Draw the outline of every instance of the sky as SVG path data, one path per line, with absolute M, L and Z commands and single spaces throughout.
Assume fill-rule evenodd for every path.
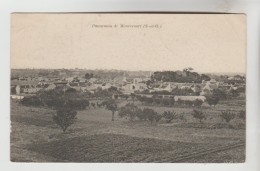
M 68 68 L 105 69 L 136 70 L 146 70 L 157 71 L 166 70 L 181 70 L 187 67 L 192 67 L 196 72 L 217 73 L 246 73 L 246 16 L 242 14 L 88 14 L 84 13 L 72 14 L 43 14 L 17 13 L 11 15 L 11 68 Z M 150 27 L 145 26 L 153 26 L 157 24 L 158 28 Z M 128 25 L 132 27 L 121 27 L 121 25 Z M 105 25 L 113 27 L 100 27 Z

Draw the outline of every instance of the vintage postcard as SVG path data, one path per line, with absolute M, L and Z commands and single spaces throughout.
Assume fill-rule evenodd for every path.
M 245 163 L 246 94 L 246 16 L 242 14 L 207 14 L 143 13 L 12 13 L 11 18 L 11 103 L 11 138 L 10 145 L 12 162 L 73 162 L 96 163 Z

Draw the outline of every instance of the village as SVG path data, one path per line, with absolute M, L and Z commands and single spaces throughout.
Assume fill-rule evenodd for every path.
M 206 80 L 202 80 L 201 83 L 187 82 L 182 82 L 156 81 L 156 80 L 151 83 L 152 72 L 144 76 L 144 75 L 138 77 L 134 76 L 126 76 L 126 72 L 123 72 L 123 75 L 113 78 L 115 79 L 105 78 L 100 78 L 93 76 L 93 73 L 87 73 L 83 76 L 78 71 L 71 76 L 67 77 L 65 72 L 61 70 L 55 71 L 57 76 L 28 76 L 12 77 L 11 84 L 11 98 L 16 99 L 22 99 L 26 96 L 35 94 L 40 91 L 45 91 L 52 90 L 58 87 L 65 89 L 74 89 L 77 91 L 88 94 L 93 94 L 99 90 L 105 90 L 114 89 L 118 91 L 114 94 L 113 93 L 113 98 L 120 98 L 122 94 L 125 96 L 133 94 L 137 94 L 140 96 L 152 97 L 154 94 L 163 96 L 174 96 L 176 101 L 179 99 L 192 101 L 198 99 L 202 100 L 204 102 L 206 98 L 204 97 L 206 96 L 216 89 L 220 89 L 228 92 L 232 91 L 236 92 L 238 96 L 245 97 L 245 77 L 240 75 L 228 76 L 219 76 L 223 80 L 219 80 L 212 78 Z M 185 74 L 185 72 L 180 72 L 180 74 Z

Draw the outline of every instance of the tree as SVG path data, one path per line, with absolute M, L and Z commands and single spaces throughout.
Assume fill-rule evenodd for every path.
M 53 109 L 56 110 L 56 114 L 53 117 L 53 121 L 62 128 L 63 132 L 65 132 L 69 126 L 70 126 L 75 122 L 77 113 L 78 110 L 82 110 L 86 109 L 87 106 L 89 106 L 89 101 L 83 98 L 81 94 L 76 91 L 72 89 L 56 88 L 56 89 L 49 91 L 40 92 L 40 93 L 36 95 L 39 97 L 44 104 Z
M 124 117 L 129 118 L 129 121 L 133 121 L 137 115 L 137 114 L 141 112 L 141 110 L 133 103 L 127 103 L 125 106 L 121 107 L 118 114 L 120 117 Z
M 227 98 L 227 94 L 226 91 L 223 90 L 218 88 L 219 89 L 214 89 L 212 93 L 214 97 L 216 97 L 220 99 L 221 100 L 225 100 Z
M 65 132 L 69 126 L 70 126 L 74 123 L 76 119 L 77 111 L 72 109 L 66 108 L 61 108 L 63 109 L 58 109 L 56 115 L 53 115 L 53 121 L 62 128 L 63 132 Z
M 201 80 L 208 81 L 212 80 L 211 79 L 208 75 L 202 74 L 201 76 Z
M 228 123 L 235 118 L 236 115 L 234 115 L 236 114 L 229 111 L 221 111 L 221 112 L 220 116 L 223 122 L 223 120 L 227 123 Z
M 205 113 L 200 110 L 198 110 L 194 109 L 192 113 L 192 116 L 196 119 L 200 121 L 198 122 L 202 123 L 203 118 L 205 120 L 206 119 L 206 115 L 204 114 Z
M 93 73 L 86 73 L 85 76 L 86 80 L 87 79 L 93 78 Z
M 219 97 L 214 95 L 213 93 L 212 95 L 210 95 L 206 96 L 206 100 L 209 105 L 212 106 L 210 105 L 216 106 L 217 105 L 219 101 Z
M 159 114 L 152 109 L 146 108 L 144 108 L 142 112 L 143 112 L 143 113 L 146 117 L 151 123 L 151 124 L 155 122 L 155 123 L 159 122 L 162 117 L 163 116 Z
M 146 87 L 150 87 L 152 83 L 152 81 L 150 80 L 148 80 L 144 83 L 148 86 Z
M 165 122 L 169 123 L 174 119 L 176 119 L 177 115 L 176 116 L 176 112 L 172 111 L 164 111 L 164 114 L 163 112 L 162 117 L 167 121 Z
M 114 115 L 115 113 L 118 109 L 116 101 L 114 99 L 110 99 L 106 101 L 103 103 L 105 105 L 106 109 L 111 111 L 112 113 L 112 119 L 110 120 L 114 121 Z

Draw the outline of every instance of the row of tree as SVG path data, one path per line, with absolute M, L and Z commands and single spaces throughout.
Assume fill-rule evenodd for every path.
M 207 75 L 203 74 L 199 74 L 196 72 L 192 72 L 193 70 L 193 68 L 186 68 L 182 70 L 184 71 L 165 71 L 159 72 L 161 71 L 154 72 L 152 76 L 151 77 L 151 81 L 154 82 L 159 81 L 168 82 L 172 82 L 189 83 L 200 83 L 203 81 L 201 80 L 209 81 L 211 78 Z
M 149 108 L 143 108 L 145 109 L 138 108 L 135 104 L 131 103 L 127 103 L 126 105 L 120 108 L 119 107 L 118 113 L 119 117 L 123 117 L 129 119 L 129 121 L 133 121 L 137 118 L 142 121 L 146 121 L 147 120 L 151 122 L 152 124 L 154 123 L 158 123 L 162 118 L 168 123 L 172 122 L 172 120 L 180 119 L 181 120 L 185 121 L 184 113 L 178 114 L 176 112 L 172 111 L 165 111 L 161 114 L 160 114 L 154 110 Z M 221 120 L 227 122 L 225 123 L 230 123 L 230 121 L 237 117 L 241 119 L 245 119 L 246 115 L 245 111 L 242 110 L 237 114 L 233 112 L 229 111 L 221 111 L 221 114 L 218 116 L 222 119 Z M 202 121 L 207 119 L 207 115 L 202 110 L 194 109 L 193 110 L 191 114 L 196 120 L 197 120 L 201 123 L 203 122 Z
M 173 96 L 171 97 L 161 97 L 155 96 L 151 97 L 141 96 L 136 96 L 137 100 L 138 100 L 142 103 L 148 105 L 166 106 L 170 107 L 177 106 L 194 107 L 201 107 L 204 102 L 200 99 L 190 100 L 186 100 L 178 99 L 176 102 Z M 206 97 L 206 101 L 211 107 L 212 105 L 214 106 L 218 103 L 220 99 L 218 97 L 212 96 L 208 96 Z
M 221 119 L 221 120 L 226 122 L 227 123 L 231 123 L 229 122 L 237 117 L 244 120 L 246 119 L 246 112 L 243 110 L 242 110 L 237 113 L 232 112 L 227 110 L 228 111 L 221 111 L 221 114 L 220 112 L 219 116 Z M 192 116 L 196 119 L 201 123 L 202 123 L 202 120 L 206 120 L 207 118 L 207 116 L 202 110 L 194 109 L 192 113 Z

